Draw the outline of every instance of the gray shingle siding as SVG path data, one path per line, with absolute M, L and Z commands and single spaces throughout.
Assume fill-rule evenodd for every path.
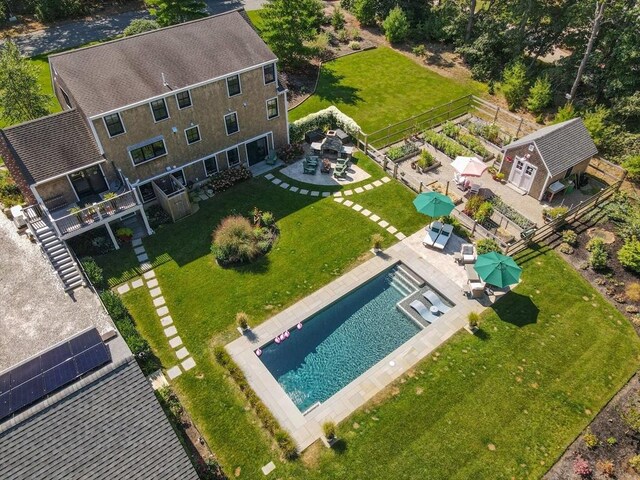
M 16 425 L 3 431 L 0 423 L 0 477 L 14 480 L 59 479 L 83 479 L 102 480 L 121 479 L 196 480 L 198 477 L 148 383 L 134 360 L 130 358 L 88 384 L 80 382 L 65 392 L 57 402 L 38 411 L 38 407 Z
M 503 150 L 508 151 L 512 148 L 533 143 L 537 148 L 549 172 L 551 177 L 555 176 L 591 157 L 595 156 L 598 152 L 581 118 L 576 118 L 558 124 L 545 127 L 506 146 Z

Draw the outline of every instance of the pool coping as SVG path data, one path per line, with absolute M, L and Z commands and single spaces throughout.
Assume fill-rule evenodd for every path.
M 464 326 L 469 312 L 473 311 L 480 312 L 484 307 L 479 303 L 464 296 L 459 286 L 446 276 L 446 272 L 441 272 L 422 255 L 409 246 L 409 237 L 386 250 L 383 254 L 370 259 L 255 328 L 251 332 L 229 343 L 225 348 L 244 373 L 250 385 L 273 414 L 283 428 L 291 434 L 301 451 L 322 437 L 322 424 L 327 421 L 340 422 L 346 418 L 443 343 Z M 312 316 L 398 262 L 403 263 L 456 305 L 448 312 L 440 316 L 438 321 L 419 332 L 317 407 L 309 409 L 304 416 L 254 352 L 256 348 L 268 343 L 277 335 L 296 326 L 299 322 Z M 421 231 L 413 235 L 424 235 Z

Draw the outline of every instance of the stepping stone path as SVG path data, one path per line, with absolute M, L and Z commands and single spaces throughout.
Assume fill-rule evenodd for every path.
M 301 195 L 309 195 L 313 197 L 328 197 L 332 195 L 335 197 L 350 196 L 350 195 L 362 193 L 373 189 L 391 181 L 389 177 L 384 177 L 380 179 L 356 188 L 352 190 L 351 189 L 343 191 L 333 192 L 310 191 L 307 189 L 300 189 L 299 187 L 293 186 L 270 173 L 264 176 L 265 179 L 278 186 L 293 193 L 297 193 Z M 136 249 L 136 254 L 140 253 Z
M 170 314 L 154 271 L 151 265 L 148 261 L 148 256 L 140 238 L 135 240 L 131 243 L 144 272 L 141 278 L 134 280 L 130 283 L 126 283 L 117 287 L 118 294 L 122 295 L 133 289 L 145 286 L 145 283 L 151 297 L 165 335 L 171 348 L 175 350 L 176 358 L 180 363 L 167 369 L 167 375 L 169 379 L 174 379 L 181 375 L 182 373 L 192 369 L 196 366 L 195 360 L 191 357 L 181 338 Z M 273 179 L 274 184 L 280 184 L 283 180 L 276 179 L 271 173 L 264 177 L 269 180 Z M 290 185 L 282 183 L 281 187 L 287 189 Z

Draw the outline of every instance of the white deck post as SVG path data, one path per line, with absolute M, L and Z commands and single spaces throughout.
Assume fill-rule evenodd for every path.
M 108 222 L 106 223 L 105 224 L 106 228 L 111 239 L 116 250 L 119 250 L 120 247 L 114 234 Z

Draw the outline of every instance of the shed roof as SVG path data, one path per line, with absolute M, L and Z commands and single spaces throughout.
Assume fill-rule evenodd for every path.
M 54 479 L 83 478 L 100 479 L 155 479 L 198 480 L 195 471 L 145 378 L 133 358 L 129 358 L 116 364 L 112 364 L 78 384 L 71 385 L 53 400 L 46 400 L 34 408 L 31 416 L 27 415 L 16 425 L 10 420 L 0 424 L 0 469 L 3 477 L 16 480 L 41 478 Z
M 89 129 L 87 122 L 77 110 L 73 109 L 45 117 L 4 129 L 1 133 L 18 162 L 26 181 L 31 185 L 62 174 L 104 161 L 93 136 Z
M 53 55 L 49 59 L 54 75 L 59 75 L 78 105 L 88 117 L 95 116 L 183 88 L 250 68 L 277 59 L 250 24 L 241 9 L 89 47 Z M 168 86 L 164 85 L 163 74 Z
M 507 145 L 503 150 L 507 151 L 516 147 L 534 143 L 551 176 L 557 175 L 563 172 L 585 160 L 594 156 L 598 153 L 597 149 L 581 118 L 576 118 L 561 123 L 544 127 L 537 131 Z

